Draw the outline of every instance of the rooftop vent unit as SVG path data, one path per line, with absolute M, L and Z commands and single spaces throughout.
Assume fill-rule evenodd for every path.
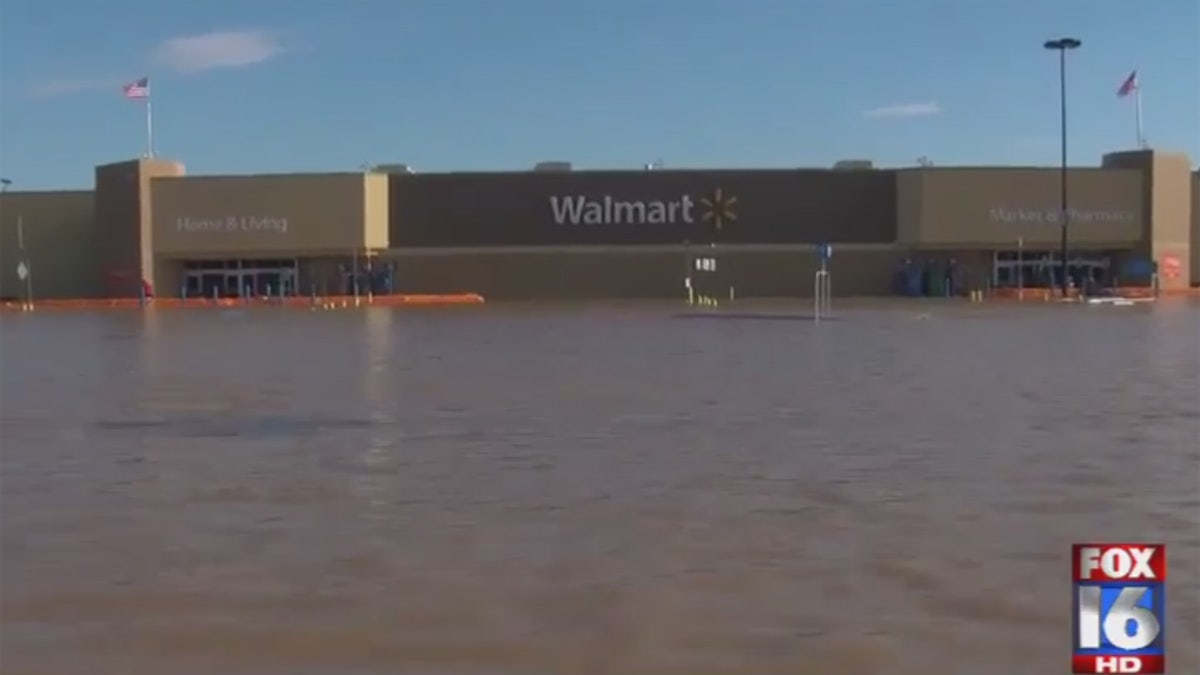
M 870 170 L 874 168 L 872 160 L 852 159 L 847 160 L 841 160 L 835 163 L 833 167 L 836 170 Z
M 571 162 L 561 161 L 544 161 L 536 164 L 533 170 L 536 172 L 568 172 L 572 171 L 572 166 Z
M 398 174 L 414 174 L 415 170 L 410 166 L 406 164 L 383 164 L 377 165 L 371 168 L 370 171 L 375 173 Z

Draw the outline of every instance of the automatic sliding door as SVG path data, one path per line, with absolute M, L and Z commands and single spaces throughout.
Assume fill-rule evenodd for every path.
M 240 297 L 243 291 L 242 276 L 241 272 L 231 272 L 226 274 L 225 279 L 225 288 L 224 295 L 231 298 Z
M 183 286 L 183 293 L 184 297 L 203 297 L 204 293 L 202 275 L 195 272 L 190 271 L 185 274 Z
M 276 297 L 282 294 L 282 272 L 274 270 L 259 270 L 254 272 L 253 276 L 254 290 L 254 295 L 261 297 Z
M 205 273 L 200 276 L 201 293 L 205 297 L 210 298 L 219 297 L 225 293 L 225 274 L 222 272 L 214 272 L 210 273 Z
M 240 260 L 193 261 L 187 262 L 181 291 L 188 297 L 203 297 L 207 298 L 222 297 L 269 297 L 292 296 L 297 294 L 299 273 L 298 261 L 294 259 L 264 260 Z
M 297 272 L 294 264 L 291 268 L 284 269 L 280 273 L 280 296 L 293 296 L 298 294 L 296 284 Z

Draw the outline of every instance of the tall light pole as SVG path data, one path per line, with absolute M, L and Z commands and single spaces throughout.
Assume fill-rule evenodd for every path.
M 6 195 L 9 188 L 12 184 L 12 180 L 7 178 L 0 178 L 0 196 Z M 19 217 L 17 225 L 18 229 L 18 240 L 20 250 L 23 257 L 23 240 L 22 223 Z
M 1068 235 L 1069 217 L 1067 180 L 1068 174 L 1067 133 L 1066 76 L 1066 52 L 1081 47 L 1081 41 L 1074 38 L 1064 37 L 1054 40 L 1045 41 L 1044 46 L 1047 50 L 1057 51 L 1059 55 L 1061 160 L 1060 167 L 1060 213 L 1061 235 L 1061 281 L 1064 298 L 1068 287 Z
M 26 257 L 23 232 L 23 216 L 18 212 L 16 224 L 18 252 L 19 258 L 17 272 L 19 280 L 24 283 L 27 297 L 27 302 L 32 306 L 32 285 L 31 272 Z M 12 180 L 5 178 L 0 178 L 0 195 L 6 195 L 8 189 L 12 184 Z

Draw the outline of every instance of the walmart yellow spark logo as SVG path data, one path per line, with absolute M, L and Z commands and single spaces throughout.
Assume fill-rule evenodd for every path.
M 716 188 L 707 196 L 701 198 L 700 202 L 703 208 L 702 217 L 703 222 L 712 223 L 717 231 L 737 220 L 735 208 L 738 200 L 736 196 L 728 194 L 721 188 Z

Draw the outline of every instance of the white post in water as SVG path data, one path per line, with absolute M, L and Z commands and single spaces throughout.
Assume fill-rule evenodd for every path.
M 1023 290 L 1024 286 L 1023 271 L 1024 267 L 1023 246 L 1023 237 L 1018 237 L 1017 242 L 1017 252 L 1018 256 L 1017 277 L 1018 299 L 1019 302 L 1023 301 Z
M 690 242 L 686 240 L 683 242 L 684 262 L 684 271 L 683 284 L 688 305 L 691 306 L 695 304 L 695 297 L 692 282 L 692 278 L 693 272 L 692 268 L 693 264 L 690 252 Z M 647 164 L 647 170 L 651 170 L 649 164 Z
M 33 289 L 32 270 L 26 252 L 24 237 L 24 231 L 23 216 L 18 213 L 17 220 L 17 232 L 19 261 L 17 271 L 19 280 L 23 282 L 26 298 L 23 307 L 26 311 L 33 309 Z
M 356 307 L 359 305 L 359 258 L 357 248 L 354 248 L 352 252 L 351 291 L 353 302 Z
M 828 244 L 821 244 L 816 248 L 820 259 L 820 269 L 815 273 L 814 282 L 814 321 L 819 323 L 823 317 L 828 318 L 831 310 L 831 276 L 827 266 L 832 254 L 832 247 Z

